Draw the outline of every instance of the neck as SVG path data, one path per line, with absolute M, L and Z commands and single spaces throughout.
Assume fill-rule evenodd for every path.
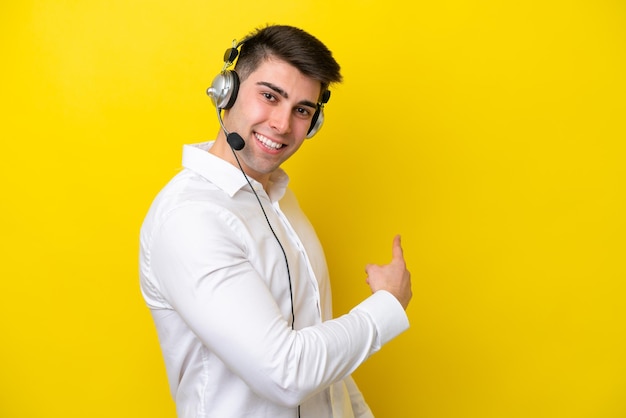
M 261 174 L 251 171 L 245 163 L 242 151 L 234 151 L 227 142 L 225 133 L 220 129 L 217 138 L 212 147 L 207 151 L 210 153 L 218 157 L 231 164 L 245 173 L 246 176 L 259 182 L 267 193 L 271 174 Z

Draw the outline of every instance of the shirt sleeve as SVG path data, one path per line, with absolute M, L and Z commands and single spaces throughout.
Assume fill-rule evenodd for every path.
M 384 344 L 408 328 L 408 319 L 399 302 L 388 292 L 377 292 L 342 317 L 296 331 L 290 328 L 266 282 L 250 264 L 239 218 L 210 205 L 188 204 L 171 212 L 160 224 L 153 235 L 151 245 L 151 272 L 163 297 L 209 350 L 216 355 L 258 395 L 285 406 L 296 406 L 310 395 L 347 376 Z

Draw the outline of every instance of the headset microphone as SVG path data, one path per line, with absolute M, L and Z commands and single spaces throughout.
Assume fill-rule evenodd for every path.
M 227 142 L 231 147 L 234 151 L 239 151 L 244 148 L 245 142 L 243 138 L 238 133 L 234 132 L 229 132 L 225 127 L 221 115 L 221 109 L 216 107 L 218 120 L 222 129 L 225 133 Z
M 227 136 L 227 141 L 231 148 L 235 150 L 235 151 L 239 151 L 244 148 L 245 144 L 245 142 L 241 136 L 239 134 L 235 133 L 229 133 Z

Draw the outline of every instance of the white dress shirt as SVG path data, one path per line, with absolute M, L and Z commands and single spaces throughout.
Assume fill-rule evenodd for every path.
M 183 146 L 183 168 L 156 197 L 144 221 L 140 236 L 140 280 L 142 293 L 154 319 L 178 416 L 187 418 L 296 417 L 298 404 L 302 418 L 348 418 L 373 416 L 349 374 L 384 344 L 408 328 L 408 319 L 400 303 L 389 292 L 377 291 L 345 315 L 332 320 L 330 284 L 324 254 L 313 228 L 299 207 L 295 197 L 287 187 L 288 177 L 281 169 L 275 172 L 266 193 L 260 183 L 250 178 L 270 223 L 286 254 L 288 265 L 257 201 L 241 171 L 229 163 L 207 152 L 212 142 Z M 292 330 L 291 286 L 295 323 Z

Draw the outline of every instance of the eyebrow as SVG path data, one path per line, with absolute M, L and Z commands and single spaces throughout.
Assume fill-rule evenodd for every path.
M 284 98 L 287 99 L 289 96 L 287 92 L 281 88 L 269 82 L 260 81 L 255 84 L 260 85 L 261 85 L 269 88 Z M 310 107 L 314 109 L 317 108 L 317 104 L 313 102 L 307 100 L 303 100 L 298 103 L 299 104 L 305 106 Z

